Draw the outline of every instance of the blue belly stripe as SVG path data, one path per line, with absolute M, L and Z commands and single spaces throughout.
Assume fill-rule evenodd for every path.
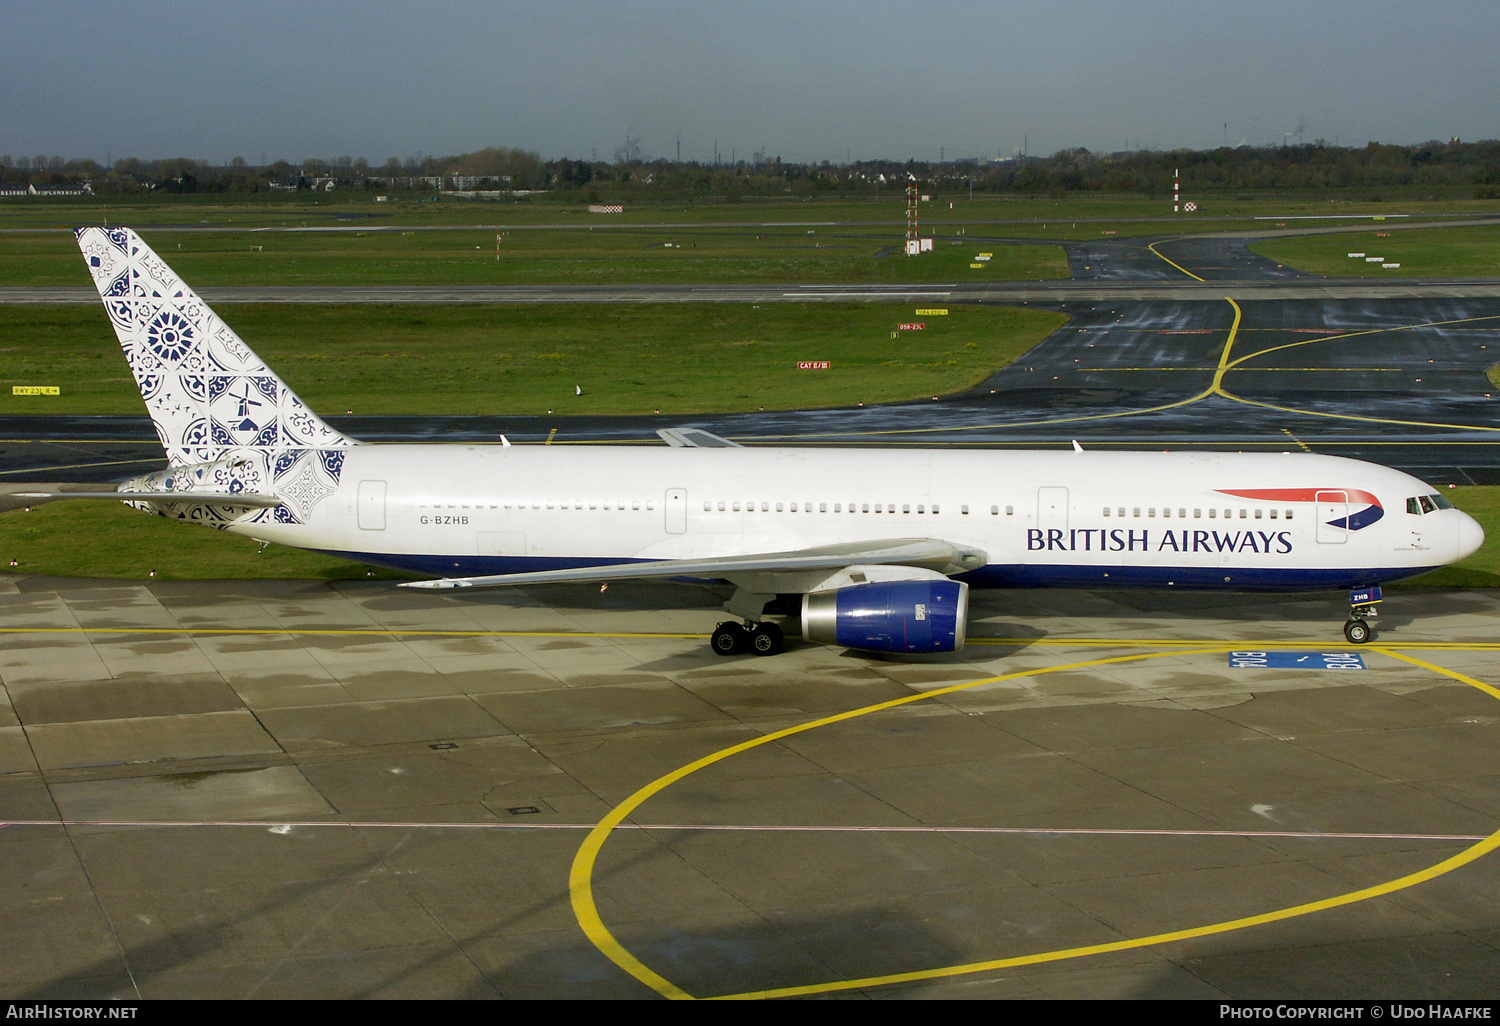
M 1438 565 L 1422 567 L 1300 568 L 1192 567 L 1089 565 L 992 564 L 955 577 L 977 588 L 1171 588 L 1196 590 L 1283 591 L 1345 590 L 1407 579 L 1437 569 Z M 464 577 L 524 573 L 652 561 L 611 558 L 413 554 L 320 550 L 342 559 L 434 577 Z

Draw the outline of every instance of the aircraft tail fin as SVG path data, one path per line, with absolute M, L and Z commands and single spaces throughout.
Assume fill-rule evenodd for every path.
M 88 227 L 75 231 L 82 251 L 171 464 L 181 466 L 219 461 L 244 448 L 273 453 L 343 448 L 355 443 L 321 421 L 137 234 L 128 229 Z
M 271 518 L 284 523 L 303 523 L 315 504 L 336 489 L 347 447 L 358 443 L 327 426 L 131 229 L 88 227 L 75 233 L 172 469 L 128 482 L 126 490 L 154 493 L 177 489 L 190 467 L 195 488 L 280 498 L 283 504 L 275 508 L 217 510 L 205 505 L 161 506 L 166 515 L 220 525 L 234 520 Z

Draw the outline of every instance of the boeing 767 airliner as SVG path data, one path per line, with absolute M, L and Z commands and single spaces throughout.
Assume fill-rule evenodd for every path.
M 127 229 L 84 228 L 76 236 L 167 455 L 168 468 L 130 480 L 108 493 L 35 493 L 30 498 L 120 497 L 139 509 L 259 539 L 437 577 L 405 587 L 451 588 L 650 578 L 726 581 L 734 590 L 711 642 L 716 653 L 775 653 L 784 637 L 766 610 L 799 601 L 801 637 L 864 651 L 906 653 L 958 651 L 964 645 L 968 588 L 1053 586 L 1255 590 L 1352 589 L 1347 640 L 1365 642 L 1378 586 L 1455 562 L 1480 548 L 1483 530 L 1432 487 L 1404 473 L 1360 461 L 1310 454 L 740 448 L 701 431 L 666 431 L 674 446 L 363 445 L 320 420 L 135 233 Z

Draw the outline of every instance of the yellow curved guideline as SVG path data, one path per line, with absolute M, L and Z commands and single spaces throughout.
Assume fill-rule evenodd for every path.
M 606 837 L 645 801 L 693 773 L 744 751 L 819 727 L 1009 679 L 1154 658 L 1233 651 L 1245 646 L 1237 644 L 1112 657 L 1012 672 L 895 699 L 780 730 L 715 752 L 669 773 L 639 789 L 596 824 L 576 853 L 569 875 L 570 896 L 576 919 L 592 943 L 607 957 L 644 984 L 669 999 L 693 999 L 690 994 L 646 966 L 620 944 L 600 919 L 592 891 L 592 874 Z M 1339 895 L 1249 917 L 1143 937 L 1013 957 L 872 977 L 726 995 L 719 999 L 755 999 L 812 995 L 921 981 L 1066 960 L 1195 939 L 1290 919 L 1390 894 L 1433 879 L 1468 864 L 1500 847 L 1499 830 L 1463 851 L 1426 869 L 1380 884 Z M 1500 690 L 1463 674 L 1378 646 L 1370 650 L 1448 677 L 1500 699 Z
M 1225 297 L 1226 301 L 1230 304 L 1234 311 L 1234 318 L 1212 381 L 1208 389 L 1194 400 L 1204 398 L 1212 394 L 1228 397 L 1221 387 L 1222 377 L 1230 369 L 1229 356 L 1237 336 L 1242 317 L 1242 311 L 1239 305 L 1230 297 Z
M 1166 257 L 1155 248 L 1161 242 L 1170 240 L 1158 240 L 1158 242 L 1149 244 L 1147 248 L 1155 255 L 1178 270 L 1197 281 L 1203 282 L 1207 280 L 1194 274 L 1175 262 Z

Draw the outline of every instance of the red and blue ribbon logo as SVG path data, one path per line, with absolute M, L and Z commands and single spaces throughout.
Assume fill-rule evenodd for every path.
M 1325 522 L 1330 526 L 1356 531 L 1374 524 L 1383 517 L 1384 511 L 1375 495 L 1364 490 L 1332 488 L 1274 488 L 1270 489 L 1219 489 L 1219 493 L 1248 499 L 1281 502 L 1312 503 L 1343 508 L 1349 512 Z M 1364 507 L 1357 510 L 1351 510 L 1356 506 Z

